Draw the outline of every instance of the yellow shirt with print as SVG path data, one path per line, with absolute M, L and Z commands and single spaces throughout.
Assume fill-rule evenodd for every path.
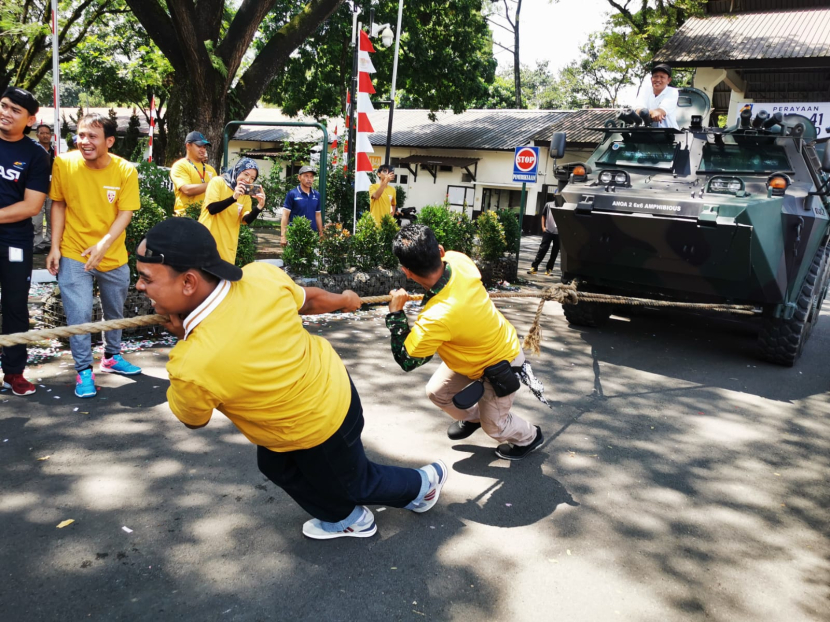
M 182 423 L 194 426 L 206 425 L 215 409 L 225 414 L 251 442 L 277 452 L 307 449 L 323 443 L 342 425 L 351 402 L 350 382 L 345 367 L 329 342 L 307 332 L 298 311 L 304 303 L 305 292 L 280 269 L 264 263 L 252 263 L 243 268 L 243 279 L 231 284 L 226 298 L 195 327 L 185 340 L 180 340 L 170 353 L 167 369 L 171 383 L 167 395 L 171 410 Z
M 184 185 L 208 183 L 216 176 L 216 171 L 212 166 L 204 164 L 194 164 L 186 158 L 182 158 L 173 164 L 170 171 L 170 177 L 174 187 L 175 200 L 174 209 L 176 215 L 184 215 L 186 208 L 193 203 L 204 201 L 205 193 L 191 196 L 184 195 L 179 189 Z
M 138 177 L 135 167 L 121 157 L 111 154 L 109 164 L 102 169 L 92 169 L 86 165 L 80 151 L 75 150 L 57 157 L 53 165 L 50 199 L 66 202 L 65 223 L 60 249 L 62 256 L 86 263 L 87 259 L 80 254 L 95 245 L 106 235 L 120 211 L 135 211 L 140 209 Z M 126 233 L 122 232 L 113 242 L 96 269 L 103 272 L 115 269 L 127 263 L 127 250 L 125 244 Z
M 405 341 L 406 352 L 412 357 L 424 358 L 438 353 L 444 363 L 453 371 L 473 379 L 481 378 L 484 368 L 502 361 L 512 361 L 520 353 L 520 346 L 515 329 L 497 309 L 482 284 L 480 272 L 471 259 L 460 253 L 447 251 L 443 260 L 451 266 L 452 274 L 446 285 L 428 301 Z
M 377 224 L 379 225 L 384 215 L 391 214 L 391 206 L 396 203 L 396 192 L 395 188 L 391 186 L 387 186 L 381 195 L 378 199 L 373 199 L 372 196 L 380 187 L 380 183 L 376 183 L 371 185 L 369 189 L 370 205 L 370 211 Z
M 241 195 L 238 200 L 222 211 L 217 214 L 213 215 L 207 210 L 207 205 L 233 197 L 233 191 L 227 184 L 222 177 L 215 177 L 208 185 L 199 219 L 210 231 L 216 242 L 220 257 L 231 264 L 235 262 L 238 243 L 239 231 L 243 216 L 252 210 L 251 196 Z

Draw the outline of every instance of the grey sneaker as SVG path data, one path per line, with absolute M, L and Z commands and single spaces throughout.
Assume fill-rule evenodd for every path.
M 321 540 L 345 537 L 367 538 L 373 536 L 377 531 L 377 527 L 372 512 L 364 506 L 363 508 L 364 512 L 360 519 L 353 524 L 342 531 L 330 532 L 324 530 L 319 519 L 314 518 L 304 523 L 302 530 L 303 534 L 308 538 Z

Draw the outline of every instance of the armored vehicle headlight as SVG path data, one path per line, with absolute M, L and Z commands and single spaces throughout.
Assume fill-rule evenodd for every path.
M 768 190 L 772 196 L 783 196 L 790 183 L 789 177 L 783 174 L 772 174 L 767 181 L 767 186 Z
M 573 168 L 572 173 L 573 177 L 573 181 L 584 181 L 587 176 L 587 172 L 585 167 L 581 165 L 578 165 Z
M 613 177 L 612 173 L 608 171 L 604 171 L 600 173 L 599 177 L 599 181 L 604 184 L 606 184 L 610 183 Z
M 744 189 L 744 183 L 740 178 L 734 177 L 713 177 L 709 182 L 708 187 L 708 191 L 713 193 L 734 194 Z
M 623 172 L 617 172 L 614 177 L 615 184 L 620 185 L 626 185 L 629 183 L 629 179 L 627 173 Z

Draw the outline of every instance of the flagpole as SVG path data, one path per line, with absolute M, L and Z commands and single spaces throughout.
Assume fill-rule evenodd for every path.
M 52 62 L 53 84 L 54 127 L 53 132 L 55 136 L 55 155 L 60 154 L 60 113 L 59 76 L 59 53 L 57 0 L 51 0 L 52 24 Z
M 402 15 L 404 0 L 399 0 L 396 35 L 394 54 L 392 79 L 390 95 L 390 100 L 385 155 L 385 164 L 390 165 L 391 141 L 393 126 L 393 117 L 395 106 L 397 69 L 398 69 L 399 47 L 401 32 Z
M 153 139 L 155 124 L 155 95 L 151 95 L 150 116 L 150 125 L 148 151 L 148 162 L 153 162 Z

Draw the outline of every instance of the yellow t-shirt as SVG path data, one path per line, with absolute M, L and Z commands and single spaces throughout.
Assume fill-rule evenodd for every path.
M 371 185 L 369 189 L 370 205 L 370 211 L 377 224 L 379 225 L 384 215 L 391 214 L 391 206 L 396 204 L 396 192 L 395 188 L 391 186 L 387 186 L 384 190 L 381 196 L 377 199 L 372 199 L 372 195 L 378 190 L 381 184 L 377 183 Z
M 205 197 L 205 192 L 199 195 L 187 196 L 180 192 L 180 188 L 184 185 L 208 183 L 216 176 L 216 171 L 212 166 L 208 165 L 193 164 L 186 158 L 182 158 L 173 164 L 170 171 L 170 177 L 174 187 L 175 200 L 174 209 L 176 215 L 183 215 L 187 207 L 193 203 L 203 201 Z
M 81 256 L 82 252 L 96 244 L 106 235 L 120 211 L 135 211 L 140 209 L 138 177 L 135 167 L 121 157 L 110 154 L 111 160 L 104 169 L 94 169 L 87 167 L 80 151 L 75 150 L 59 156 L 54 160 L 50 196 L 53 201 L 64 201 L 66 205 L 66 220 L 60 248 L 62 256 L 86 263 L 87 258 Z M 97 269 L 103 272 L 115 269 L 127 263 L 126 235 L 123 231 L 114 241 L 102 259 Z
M 206 207 L 215 202 L 225 200 L 233 195 L 233 191 L 221 177 L 215 177 L 209 184 L 205 194 L 199 221 L 207 227 L 216 241 L 220 256 L 226 261 L 234 264 L 238 243 L 239 229 L 244 215 L 251 211 L 252 207 L 251 197 L 246 195 L 240 196 L 238 200 L 216 215 L 211 215 Z
M 427 357 L 437 353 L 450 369 L 472 379 L 480 378 L 485 368 L 504 360 L 511 361 L 519 355 L 520 346 L 515 329 L 497 309 L 483 286 L 480 273 L 472 260 L 460 253 L 447 251 L 443 260 L 451 266 L 452 274 L 447 284 L 427 302 L 405 342 L 406 351 L 412 357 Z
M 341 426 L 351 402 L 350 382 L 345 367 L 329 342 L 306 331 L 298 311 L 305 301 L 305 292 L 280 269 L 264 263 L 252 263 L 243 268 L 243 279 L 230 283 L 227 295 L 170 353 L 167 369 L 171 383 L 167 395 L 171 410 L 182 423 L 199 426 L 208 423 L 215 408 L 225 414 L 252 443 L 279 452 L 307 449 L 323 443 Z

